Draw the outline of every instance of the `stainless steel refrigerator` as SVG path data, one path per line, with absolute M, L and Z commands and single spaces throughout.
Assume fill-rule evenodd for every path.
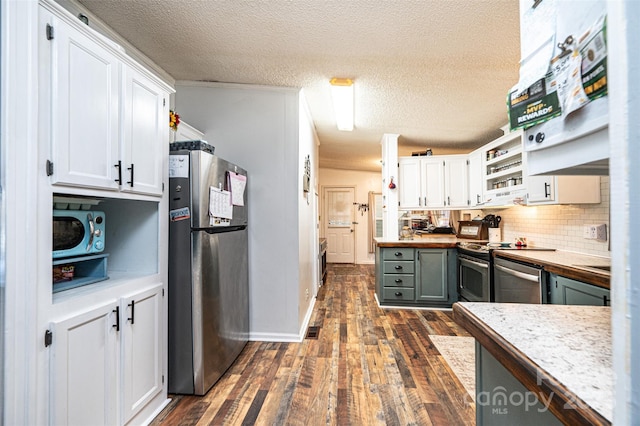
M 246 170 L 213 155 L 213 147 L 201 141 L 171 143 L 170 154 L 169 192 L 170 220 L 169 226 L 168 361 L 168 389 L 169 393 L 204 395 L 231 365 L 243 349 L 248 340 L 249 328 L 247 198 L 242 182 L 246 183 Z

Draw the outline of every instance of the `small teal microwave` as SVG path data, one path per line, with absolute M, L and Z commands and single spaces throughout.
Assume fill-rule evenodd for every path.
M 53 259 L 101 253 L 104 249 L 105 243 L 105 213 L 100 211 L 78 210 L 59 210 L 53 209 Z

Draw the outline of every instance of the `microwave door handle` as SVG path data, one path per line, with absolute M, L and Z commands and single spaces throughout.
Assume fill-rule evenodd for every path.
M 88 253 L 92 247 L 94 235 L 95 229 L 94 223 L 92 215 L 88 212 L 87 217 L 89 224 L 90 232 L 89 239 L 86 250 Z
M 494 265 L 495 268 L 509 275 L 510 275 L 529 281 L 535 282 L 539 282 L 539 277 L 538 275 L 534 275 L 528 274 L 510 269 L 499 265 Z

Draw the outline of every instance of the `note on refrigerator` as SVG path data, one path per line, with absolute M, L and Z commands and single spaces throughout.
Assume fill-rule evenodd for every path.
M 233 213 L 233 207 L 231 203 L 231 193 L 228 191 L 216 188 L 212 186 L 210 188 L 209 213 L 209 217 L 228 219 L 232 219 Z
M 247 177 L 231 171 L 228 171 L 227 174 L 229 182 L 229 188 L 231 192 L 232 205 L 240 206 L 244 206 L 244 192 L 246 187 L 247 181 Z

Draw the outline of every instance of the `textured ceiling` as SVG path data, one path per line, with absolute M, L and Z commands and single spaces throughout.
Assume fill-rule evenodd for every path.
M 79 0 L 83 5 L 177 80 L 201 80 L 303 88 L 320 141 L 320 167 L 368 170 L 380 170 L 380 141 L 383 133 L 400 133 L 400 153 L 405 155 L 430 147 L 435 154 L 467 152 L 502 134 L 499 128 L 507 122 L 505 101 L 507 92 L 518 80 L 519 43 L 518 4 L 517 0 L 299 0 L 293 1 L 187 0 Z M 328 82 L 331 77 L 347 77 L 355 80 L 355 130 L 350 132 L 337 131 L 333 117 Z

